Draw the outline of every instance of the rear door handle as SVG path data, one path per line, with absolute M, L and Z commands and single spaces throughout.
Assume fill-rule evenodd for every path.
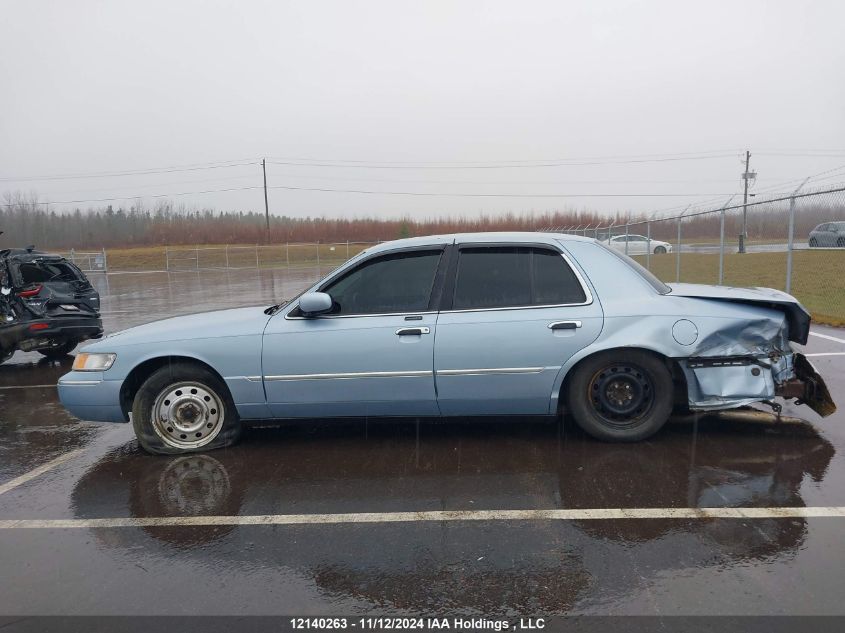
M 406 328 L 400 328 L 396 330 L 395 334 L 399 336 L 421 335 L 430 333 L 430 327 L 408 327 Z
M 552 330 L 563 330 L 581 328 L 582 326 L 582 322 L 577 320 L 573 320 L 571 321 L 565 321 L 553 322 L 548 324 L 548 328 Z

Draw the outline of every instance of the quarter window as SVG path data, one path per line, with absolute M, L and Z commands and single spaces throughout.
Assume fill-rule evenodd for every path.
M 398 313 L 424 311 L 428 306 L 436 272 L 442 250 L 406 252 L 379 257 L 365 262 L 324 289 L 332 297 L 334 305 L 331 315 Z
M 452 309 L 476 309 L 584 303 L 586 299 L 584 291 L 573 271 L 560 253 L 546 249 L 526 247 L 461 248 Z

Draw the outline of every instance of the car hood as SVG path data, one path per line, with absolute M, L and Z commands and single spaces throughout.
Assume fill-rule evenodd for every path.
M 792 296 L 786 293 L 775 289 L 758 287 L 748 288 L 730 287 L 711 285 L 679 283 L 670 283 L 671 295 L 677 296 L 738 303 L 766 307 L 776 309 L 782 312 L 786 315 L 789 327 L 789 339 L 800 344 L 806 344 L 808 337 L 811 318 L 809 312 Z
M 207 312 L 165 319 L 138 326 L 112 334 L 92 345 L 86 346 L 85 351 L 92 351 L 126 345 L 143 344 L 189 339 L 216 338 L 226 336 L 241 336 L 261 333 L 270 317 L 264 313 L 265 307 L 261 306 Z

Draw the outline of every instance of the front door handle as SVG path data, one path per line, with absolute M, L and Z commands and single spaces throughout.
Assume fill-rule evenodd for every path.
M 571 321 L 565 321 L 553 322 L 548 324 L 548 328 L 552 330 L 564 330 L 580 328 L 582 327 L 582 322 L 577 320 L 573 320 Z
M 408 327 L 406 328 L 400 328 L 396 330 L 395 334 L 399 336 L 421 335 L 430 333 L 430 328 L 426 327 Z

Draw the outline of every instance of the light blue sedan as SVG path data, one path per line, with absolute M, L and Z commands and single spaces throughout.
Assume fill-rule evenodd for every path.
M 836 410 L 825 385 L 806 358 L 790 349 L 790 340 L 805 344 L 811 319 L 794 297 L 778 291 L 663 283 L 630 258 L 590 238 L 548 233 L 478 233 L 414 238 L 381 244 L 361 253 L 294 300 L 268 308 L 250 307 L 167 319 L 116 333 L 84 348 L 58 386 L 62 403 L 74 415 L 88 421 L 132 422 L 141 446 L 149 452 L 170 454 L 224 447 L 238 440 L 242 426 L 255 421 L 374 416 L 556 416 L 566 411 L 590 436 L 609 441 L 636 441 L 653 435 L 676 409 L 712 410 L 733 408 L 778 397 L 799 399 L 824 416 Z

